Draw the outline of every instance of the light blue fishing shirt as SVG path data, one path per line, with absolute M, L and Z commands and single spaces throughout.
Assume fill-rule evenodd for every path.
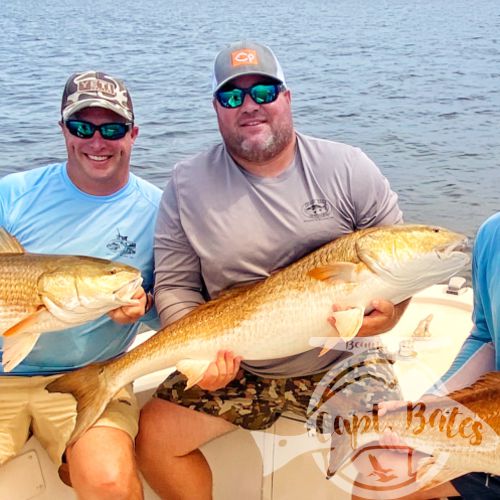
M 469 336 L 464 343 L 459 353 L 450 367 L 441 380 L 445 382 L 457 372 L 462 369 L 467 369 L 467 363 L 485 344 L 492 343 L 495 348 L 495 369 L 500 371 L 500 352 L 498 348 L 500 344 L 500 212 L 486 220 L 478 232 L 474 244 L 472 268 L 472 281 L 474 293 L 473 320 L 473 327 Z
M 153 250 L 155 222 L 162 190 L 132 174 L 124 187 L 114 194 L 107 196 L 93 196 L 79 190 L 67 176 L 66 162 L 8 175 L 0 179 L 0 224 L 20 242 L 27 251 L 39 253 L 88 255 L 126 263 L 141 270 L 144 290 L 149 291 L 153 288 Z M 121 325 L 105 316 L 81 326 L 61 331 L 42 334 L 31 353 L 9 374 L 28 375 L 50 374 L 71 370 L 93 362 L 112 358 L 124 352 L 134 340 L 140 323 Z M 160 328 L 154 307 L 143 319 L 151 328 Z M 0 376 L 4 372 L 0 366 Z

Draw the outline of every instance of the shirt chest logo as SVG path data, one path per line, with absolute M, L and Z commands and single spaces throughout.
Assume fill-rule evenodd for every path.
M 324 199 L 313 199 L 303 205 L 302 209 L 302 213 L 310 220 L 319 220 L 332 217 L 333 208 L 331 204 L 328 200 Z
M 117 257 L 126 256 L 132 256 L 136 254 L 136 242 L 129 240 L 127 236 L 121 234 L 119 230 L 117 230 L 117 234 L 115 238 L 110 241 L 105 245 L 107 249 L 113 252 L 117 252 Z

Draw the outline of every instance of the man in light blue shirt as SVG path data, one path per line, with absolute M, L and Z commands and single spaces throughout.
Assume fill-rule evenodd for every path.
M 471 384 L 483 372 L 500 369 L 500 350 L 498 349 L 500 341 L 500 212 L 492 216 L 480 227 L 475 240 L 473 255 L 472 276 L 474 295 L 473 324 L 472 330 L 450 368 L 441 379 L 448 391 Z M 478 472 L 465 475 L 437 487 L 438 491 L 421 492 L 427 494 L 417 498 L 434 498 L 439 492 L 439 496 L 450 496 L 459 495 L 465 499 L 477 499 L 491 500 L 500 498 L 500 477 Z
M 25 443 L 30 427 L 57 464 L 65 451 L 72 483 L 78 496 L 84 498 L 142 498 L 142 490 L 135 466 L 133 441 L 137 432 L 138 409 L 131 387 L 120 392 L 94 427 L 66 450 L 66 443 L 73 429 L 75 415 L 73 398 L 67 395 L 46 393 L 45 386 L 61 373 L 98 361 L 110 359 L 123 353 L 133 341 L 139 327 L 139 319 L 153 322 L 152 326 L 158 327 L 156 311 L 152 306 L 154 225 L 161 194 L 159 189 L 130 173 L 130 155 L 138 133 L 129 92 L 122 81 L 104 73 L 89 71 L 72 75 L 66 83 L 61 106 L 61 126 L 67 149 L 67 161 L 9 175 L 0 180 L 0 225 L 17 238 L 27 251 L 41 253 L 88 255 L 122 262 L 140 269 L 144 285 L 135 295 L 139 305 L 121 307 L 98 319 L 78 327 L 42 335 L 29 355 L 9 375 L 0 370 L 0 388 L 2 395 L 0 406 L 0 464 L 16 455 Z
M 500 352 L 497 347 L 500 342 L 500 211 L 487 220 L 480 228 L 475 239 L 473 258 L 473 283 L 474 295 L 473 328 L 452 365 L 442 379 L 445 382 L 459 376 L 461 372 L 465 372 L 476 356 L 482 355 L 482 351 L 489 352 L 490 359 L 487 365 L 496 371 L 500 370 Z

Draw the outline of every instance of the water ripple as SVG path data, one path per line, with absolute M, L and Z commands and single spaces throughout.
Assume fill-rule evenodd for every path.
M 132 169 L 163 188 L 174 163 L 220 140 L 211 100 L 211 67 L 216 51 L 230 41 L 248 36 L 270 44 L 281 60 L 292 92 L 295 124 L 303 132 L 360 146 L 378 164 L 398 193 L 406 220 L 448 225 L 472 237 L 483 219 L 500 208 L 500 86 L 500 61 L 498 0 L 442 0 L 415 2 L 404 0 L 337 0 L 333 2 L 308 2 L 290 0 L 271 16 L 268 2 L 257 0 L 249 4 L 218 0 L 216 11 L 210 2 L 197 2 L 150 0 L 98 4 L 68 0 L 9 0 L 0 6 L 0 176 L 65 158 L 64 144 L 58 127 L 60 96 L 65 81 L 70 72 L 86 69 L 101 69 L 123 77 L 131 89 L 140 132 L 132 157 Z

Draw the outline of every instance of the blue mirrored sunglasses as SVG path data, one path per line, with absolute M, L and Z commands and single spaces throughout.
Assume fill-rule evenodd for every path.
M 97 129 L 104 140 L 118 140 L 124 137 L 130 129 L 133 124 L 131 123 L 106 123 L 98 125 L 82 120 L 66 120 L 65 125 L 71 134 L 82 139 L 88 139 L 92 137 Z
M 255 103 L 260 105 L 270 103 L 276 100 L 279 94 L 285 87 L 283 84 L 275 83 L 264 84 L 260 83 L 247 88 L 241 88 L 235 87 L 227 90 L 223 89 L 217 91 L 215 94 L 216 99 L 223 107 L 233 109 L 241 106 L 244 101 L 245 95 L 249 94 Z

